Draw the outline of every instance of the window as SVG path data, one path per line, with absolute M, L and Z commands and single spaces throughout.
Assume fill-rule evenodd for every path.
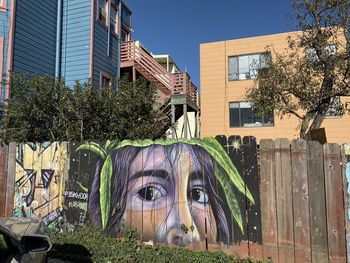
M 100 78 L 100 86 L 103 87 L 110 87 L 112 85 L 111 76 L 109 74 L 103 73 L 101 71 Z
M 7 12 L 7 0 L 0 0 L 0 12 Z
M 269 114 L 263 115 L 259 115 L 255 113 L 250 102 L 230 102 L 229 107 L 230 127 L 250 127 L 269 126 L 273 126 L 274 124 L 274 116 L 273 112 Z
M 316 51 L 314 48 L 307 48 L 305 49 L 306 57 L 309 59 L 313 62 L 319 61 L 319 57 L 317 56 Z M 324 47 L 325 55 L 328 56 L 336 54 L 336 49 L 337 51 L 336 45 L 332 44 L 331 44 Z
M 325 116 L 329 118 L 336 117 L 341 117 L 341 111 L 342 107 L 340 99 L 341 98 L 337 96 L 332 98 L 328 109 Z
M 98 5 L 98 18 L 105 26 L 107 23 L 107 0 L 99 0 Z
M 116 33 L 114 34 L 118 34 L 118 16 L 117 18 L 118 14 L 117 9 L 116 9 L 113 7 L 111 7 L 110 14 L 110 28 L 111 32 Z
M 121 20 L 124 25 L 129 28 L 131 27 L 131 11 L 123 4 L 122 3 L 121 10 Z
M 121 31 L 121 40 L 122 42 L 129 41 L 130 37 L 130 33 L 126 31 L 123 29 Z
M 228 59 L 228 80 L 241 80 L 252 79 L 256 78 L 257 74 L 257 70 L 261 68 L 267 67 L 270 57 L 270 53 L 259 53 L 255 54 L 235 56 L 230 56 Z

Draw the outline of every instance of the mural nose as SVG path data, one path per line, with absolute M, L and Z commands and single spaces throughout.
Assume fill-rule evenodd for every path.
M 169 244 L 173 244 L 183 246 L 187 244 L 192 242 L 196 242 L 200 239 L 198 230 L 193 220 L 189 209 L 187 204 L 182 204 L 176 203 L 172 208 L 169 215 L 168 219 L 166 223 L 168 230 L 166 236 L 166 242 Z M 185 226 L 183 229 L 182 225 Z
M 167 242 L 168 244 L 172 244 L 180 246 L 184 246 L 189 243 L 191 242 L 191 238 L 189 234 L 182 233 L 180 229 L 178 228 L 174 228 L 169 231 L 168 230 L 167 238 Z

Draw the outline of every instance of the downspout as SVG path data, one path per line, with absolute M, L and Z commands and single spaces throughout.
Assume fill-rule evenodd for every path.
M 120 77 L 120 73 L 121 57 L 121 0 L 119 0 L 118 7 L 118 33 L 117 46 L 119 54 L 118 55 L 118 59 L 117 64 L 118 62 L 117 69 L 117 79 L 121 78 Z
M 4 100 L 9 100 L 11 91 L 10 90 L 10 83 L 9 85 L 10 80 L 10 76 L 12 72 L 13 68 L 13 61 L 14 43 L 15 25 L 16 5 L 16 0 L 11 0 L 10 21 L 9 25 L 8 42 L 7 53 L 8 51 L 7 58 L 7 66 L 6 75 L 5 96 Z M 9 101 L 6 102 L 9 103 Z
M 110 21 L 111 1 L 106 2 L 108 3 L 108 13 L 106 9 L 107 23 L 108 32 L 107 43 L 107 55 L 109 58 L 110 54 L 110 38 L 111 36 L 110 27 L 111 29 L 110 25 Z
M 62 25 L 62 14 L 63 0 L 57 0 L 57 19 L 56 38 L 56 54 L 55 73 L 55 77 L 57 80 L 60 76 L 60 72 L 61 56 L 61 49 Z

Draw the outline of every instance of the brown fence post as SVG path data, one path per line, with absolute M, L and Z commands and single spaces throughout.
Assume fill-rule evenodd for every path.
M 0 146 L 0 216 L 5 216 L 6 198 L 7 178 L 7 158 L 8 146 L 4 144 Z
M 276 204 L 276 195 L 275 172 L 275 152 L 274 154 L 275 146 L 273 140 L 267 139 L 269 140 L 260 140 L 260 170 L 261 182 L 260 186 L 261 204 L 261 213 L 262 231 L 263 251 L 263 255 L 264 259 L 271 257 L 274 262 L 278 262 L 277 231 Z
M 326 211 L 325 188 L 324 176 L 323 161 L 323 148 L 321 144 L 317 142 L 313 141 L 314 142 L 308 142 L 308 174 L 309 196 L 310 218 L 311 254 L 312 262 L 328 262 L 328 249 L 327 228 Z
M 9 144 L 8 156 L 7 165 L 7 178 L 6 185 L 7 183 L 6 192 L 6 197 L 5 212 L 5 216 L 12 216 L 13 212 L 14 202 L 14 192 L 15 182 L 16 162 L 16 149 L 17 145 L 14 141 Z
M 345 150 L 345 146 L 344 144 L 341 153 L 342 172 L 344 201 L 344 214 L 346 233 L 346 238 L 347 262 L 349 263 L 350 261 L 350 208 L 349 204 L 350 198 L 349 194 L 350 187 L 349 189 L 350 169 L 350 155 L 348 158 L 346 155 Z
M 246 202 L 247 225 L 249 256 L 254 259 L 262 259 L 262 248 L 261 243 L 262 239 L 261 226 L 260 195 L 259 186 L 260 184 L 258 166 L 257 151 L 257 147 L 256 138 L 251 136 L 245 136 L 243 139 L 243 165 L 244 175 L 246 186 L 252 195 L 254 199 L 254 204 L 250 203 L 247 198 L 245 198 Z
M 276 197 L 277 213 L 278 245 L 279 263 L 290 262 L 294 262 L 294 249 L 293 216 L 292 193 L 292 181 L 291 166 L 290 145 L 288 139 L 275 139 L 275 150 L 276 184 Z
M 341 163 L 340 146 L 336 144 L 323 144 L 324 154 L 325 184 L 326 192 L 327 221 L 328 231 L 328 238 L 329 260 L 331 262 L 346 262 L 345 234 L 343 192 L 343 182 L 340 161 Z
M 291 145 L 292 169 L 293 202 L 294 232 L 295 260 L 295 262 L 311 262 L 310 239 L 310 229 L 309 206 L 309 196 L 307 166 L 307 143 L 303 140 L 292 140 Z

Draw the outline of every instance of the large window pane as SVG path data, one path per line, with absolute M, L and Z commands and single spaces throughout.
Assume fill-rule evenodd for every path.
M 230 127 L 250 127 L 269 126 L 273 126 L 274 124 L 274 116 L 273 112 L 269 114 L 263 115 L 259 115 L 255 113 L 250 102 L 232 102 L 229 104 L 230 110 Z
M 268 58 L 269 54 L 267 53 L 256 53 L 258 54 L 243 55 L 231 57 L 229 57 L 228 70 L 228 79 L 231 80 L 237 80 L 237 79 L 241 80 L 252 79 L 256 78 L 257 74 L 257 71 L 259 68 L 266 67 L 268 63 Z
M 228 79 L 231 80 L 237 80 L 238 78 L 238 57 L 229 57 L 228 60 Z
M 239 127 L 240 125 L 239 112 L 239 108 L 230 108 L 230 127 Z

